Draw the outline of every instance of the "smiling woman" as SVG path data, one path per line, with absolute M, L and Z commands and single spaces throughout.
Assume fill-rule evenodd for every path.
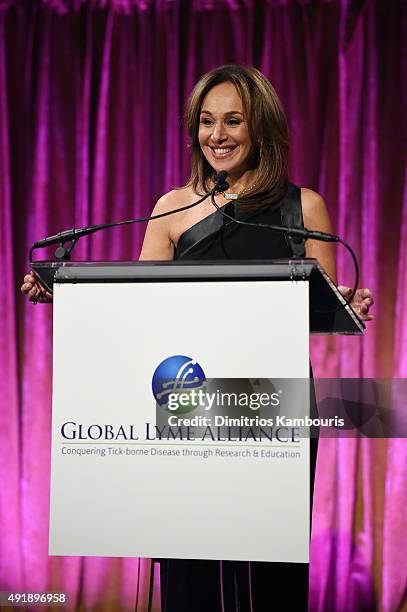
M 246 117 L 243 108 L 243 103 L 233 83 L 221 83 L 210 90 L 204 99 L 200 113 L 200 120 L 198 136 L 199 145 L 208 163 L 208 173 L 213 173 L 213 168 L 217 172 L 223 170 L 228 173 L 229 180 L 236 180 L 249 168 L 254 166 L 254 154 Z M 202 182 L 208 179 L 204 177 Z
M 295 187 L 288 180 L 288 129 L 281 103 L 272 85 L 259 70 L 235 65 L 226 65 L 215 69 L 203 76 L 194 87 L 186 107 L 185 122 L 190 137 L 191 173 L 189 181 L 184 187 L 172 190 L 159 199 L 152 214 L 167 213 L 177 208 L 191 204 L 214 187 L 217 172 L 224 169 L 228 174 L 229 191 L 214 197 L 220 208 L 229 202 L 228 212 L 241 219 L 272 224 L 304 226 L 308 229 L 330 233 L 332 229 L 324 199 L 312 189 Z M 304 244 L 254 228 L 239 228 L 218 214 L 209 199 L 192 208 L 149 223 L 140 256 L 140 260 L 202 259 L 252 259 L 285 258 L 295 255 L 316 258 L 335 283 L 336 272 L 333 248 L 330 243 L 309 240 Z M 370 320 L 369 307 L 374 303 L 369 289 L 359 289 L 351 304 L 363 320 Z M 346 298 L 352 291 L 346 287 L 339 287 Z
M 309 229 L 330 232 L 331 226 L 323 198 L 312 190 L 298 187 L 290 183 L 287 176 L 288 134 L 286 120 L 277 94 L 267 79 L 257 69 L 228 65 L 209 72 L 197 83 L 188 102 L 185 119 L 191 141 L 191 174 L 187 185 L 164 195 L 157 203 L 154 214 L 170 211 L 193 202 L 213 189 L 217 173 L 226 170 L 229 188 L 214 197 L 219 207 L 227 206 L 228 215 L 240 220 L 277 225 L 305 226 Z M 299 611 L 307 609 L 308 587 L 308 566 L 304 564 L 263 563 L 185 560 L 161 560 L 161 595 L 163 612 L 219 612 L 229 610 L 265 612 L 270 609 L 270 590 L 274 586 L 290 594 L 290 607 Z M 194 207 L 149 223 L 146 233 L 140 259 L 245 260 L 290 258 L 294 256 L 316 257 L 335 282 L 337 276 L 331 244 L 313 241 L 297 242 L 258 227 L 239 225 L 221 215 L 208 199 Z M 372 300 L 368 291 L 364 299 L 359 293 L 360 306 L 366 313 Z M 316 451 L 314 447 L 311 462 L 315 466 Z
M 245 115 L 243 111 L 242 101 L 235 87 L 230 83 L 223 83 L 214 87 L 207 95 L 204 100 L 200 114 L 200 124 L 198 136 L 200 147 L 209 165 L 218 172 L 222 170 L 227 171 L 230 179 L 240 176 L 249 164 L 249 159 L 253 153 L 252 144 Z
M 191 94 L 185 118 L 186 123 L 191 139 L 191 176 L 189 184 L 196 190 L 210 187 L 214 171 L 226 170 L 229 174 L 228 181 L 247 184 L 244 194 L 244 200 L 261 192 L 263 205 L 269 203 L 276 202 L 283 197 L 287 175 L 288 133 L 286 119 L 279 99 L 270 82 L 256 69 L 237 66 L 223 66 L 205 75 L 198 83 Z M 239 193 L 239 201 L 243 204 L 243 188 Z
M 290 184 L 287 177 L 288 153 L 288 131 L 285 116 L 277 94 L 271 84 L 259 70 L 228 64 L 216 69 L 203 76 L 192 91 L 185 114 L 185 121 L 191 140 L 191 176 L 186 186 L 167 193 L 156 204 L 154 215 L 189 204 L 212 189 L 217 171 L 223 170 L 228 173 L 229 190 L 216 196 L 216 203 L 222 208 L 230 199 L 236 203 L 231 211 L 236 216 L 262 223 L 305 226 L 312 230 L 331 232 L 331 226 L 325 204 L 321 196 L 309 189 L 300 189 Z M 328 243 L 309 241 L 305 244 L 296 244 L 276 235 L 271 236 L 270 232 L 246 229 L 237 231 L 235 224 L 225 223 L 210 201 L 206 200 L 195 207 L 150 223 L 147 228 L 140 259 L 161 260 L 185 257 L 185 246 L 188 245 L 188 258 L 202 258 L 201 246 L 209 240 L 211 245 L 204 258 L 260 259 L 289 257 L 293 254 L 317 258 L 335 282 L 336 274 L 332 246 Z M 243 239 L 251 241 L 252 247 L 241 254 L 240 247 Z

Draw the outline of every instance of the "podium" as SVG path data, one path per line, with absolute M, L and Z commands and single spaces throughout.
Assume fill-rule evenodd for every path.
M 240 262 L 38 263 L 31 266 L 54 293 L 54 328 L 50 543 L 50 555 L 109 556 L 297 562 L 309 561 L 309 439 L 299 435 L 299 430 L 282 420 L 285 405 L 301 404 L 301 414 L 307 414 L 309 395 L 294 390 L 291 381 L 309 380 L 309 333 L 362 334 L 365 327 L 345 301 L 315 259 Z

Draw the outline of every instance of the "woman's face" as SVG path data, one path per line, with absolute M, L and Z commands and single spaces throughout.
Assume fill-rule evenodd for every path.
M 200 146 L 205 157 L 212 168 L 217 172 L 224 170 L 231 176 L 239 177 L 248 169 L 252 146 L 246 118 L 244 112 L 242 101 L 233 83 L 226 82 L 215 86 L 208 93 L 202 103 L 198 136 Z

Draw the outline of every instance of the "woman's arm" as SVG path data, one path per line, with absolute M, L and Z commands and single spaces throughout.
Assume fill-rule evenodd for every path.
M 174 255 L 174 245 L 170 238 L 170 233 L 169 229 L 171 216 L 167 216 L 160 219 L 153 220 L 148 223 L 139 259 L 142 260 L 172 260 Z M 170 193 L 161 197 L 157 202 L 151 214 L 156 215 L 171 210 L 172 206 L 171 197 Z
M 305 188 L 301 188 L 301 199 L 304 225 L 307 229 L 325 232 L 332 233 L 332 228 L 327 208 L 323 199 L 320 195 L 312 190 Z M 316 258 L 333 281 L 337 283 L 335 261 L 333 247 L 333 243 L 328 243 L 320 241 L 308 240 L 305 245 L 306 257 Z M 369 314 L 369 309 L 373 304 L 373 299 L 370 289 L 364 288 L 356 291 L 351 304 L 353 308 L 361 319 L 365 320 L 370 320 L 374 317 Z M 352 292 L 351 288 L 339 285 L 338 289 L 346 299 L 349 299 Z
M 304 226 L 311 230 L 332 233 L 332 227 L 326 205 L 322 197 L 314 191 L 306 188 L 301 188 L 301 198 Z M 306 257 L 316 258 L 332 280 L 336 283 L 336 269 L 333 246 L 333 243 L 324 242 L 315 240 L 307 240 L 305 244 L 305 249 Z

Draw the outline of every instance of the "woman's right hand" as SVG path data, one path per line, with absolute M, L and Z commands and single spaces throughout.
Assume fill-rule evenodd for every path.
M 52 294 L 45 290 L 39 283 L 36 277 L 34 272 L 30 271 L 30 273 L 25 276 L 23 284 L 21 287 L 21 292 L 26 295 L 31 302 L 36 303 L 51 303 L 53 300 Z

